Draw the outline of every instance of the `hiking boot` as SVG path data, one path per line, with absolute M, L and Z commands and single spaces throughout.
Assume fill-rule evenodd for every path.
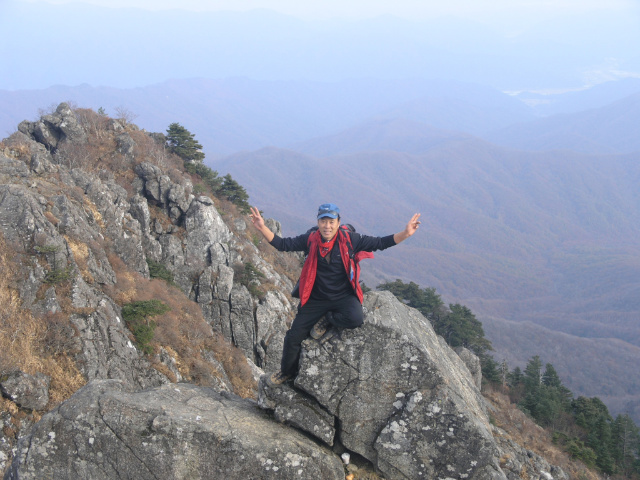
M 319 340 L 320 344 L 323 345 L 330 340 L 335 337 L 339 336 L 340 332 L 337 328 L 333 327 L 331 327 Z
M 331 325 L 329 318 L 330 314 L 331 313 L 327 313 L 315 324 L 310 333 L 310 336 L 314 339 L 318 340 L 325 334 Z
M 288 375 L 284 374 L 279 370 L 272 374 L 268 377 L 267 382 L 270 386 L 277 386 L 281 385 L 292 377 L 292 375 Z

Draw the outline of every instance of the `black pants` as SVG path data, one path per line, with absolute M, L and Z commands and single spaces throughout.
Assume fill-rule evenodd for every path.
M 350 295 L 336 301 L 330 301 L 308 300 L 304 306 L 299 306 L 297 314 L 285 336 L 281 364 L 281 370 L 283 374 L 293 375 L 297 374 L 302 342 L 308 337 L 311 330 L 321 317 L 328 312 L 332 312 L 331 320 L 334 327 L 341 328 L 355 328 L 361 326 L 364 319 L 364 315 L 361 303 L 355 295 Z

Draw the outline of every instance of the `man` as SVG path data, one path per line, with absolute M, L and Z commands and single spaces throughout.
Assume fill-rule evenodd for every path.
M 371 252 L 385 249 L 398 244 L 413 235 L 420 225 L 419 213 L 414 214 L 403 231 L 383 237 L 372 237 L 340 229 L 340 210 L 336 205 L 328 203 L 320 205 L 317 216 L 317 230 L 311 230 L 297 237 L 283 238 L 276 235 L 265 225 L 264 220 L 256 207 L 251 207 L 250 217 L 254 225 L 262 234 L 267 241 L 279 251 L 305 251 L 307 255 L 302 271 L 299 284 L 300 303 L 297 314 L 285 337 L 280 370 L 272 374 L 267 381 L 272 385 L 280 385 L 297 374 L 302 341 L 311 333 L 312 338 L 321 339 L 329 328 L 355 328 L 362 325 L 364 317 L 362 306 L 362 291 L 358 281 L 357 266 L 357 259 L 350 258 L 349 244 L 354 258 L 359 252 Z

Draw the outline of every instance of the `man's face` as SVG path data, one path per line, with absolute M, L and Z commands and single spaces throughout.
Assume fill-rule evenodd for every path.
M 340 224 L 339 220 L 327 217 L 322 218 L 318 219 L 318 223 L 319 231 L 324 241 L 328 241 L 332 239 L 336 234 L 338 230 Z

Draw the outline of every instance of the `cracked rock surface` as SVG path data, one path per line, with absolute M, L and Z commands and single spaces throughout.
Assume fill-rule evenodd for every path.
M 116 380 L 100 380 L 89 383 L 56 409 L 46 414 L 19 443 L 17 455 L 5 480 L 50 478 L 65 479 L 89 478 L 93 480 L 120 478 L 125 479 L 250 479 L 344 479 L 344 470 L 339 457 L 303 435 L 274 421 L 253 402 L 205 388 L 187 384 L 166 385 L 149 390 L 133 392 L 123 382 Z
M 407 307 L 388 292 L 373 292 L 365 296 L 365 324 L 360 328 L 342 331 L 341 335 L 323 344 L 310 339 L 304 342 L 299 373 L 292 387 L 286 385 L 277 390 L 261 383 L 259 404 L 264 408 L 273 409 L 277 418 L 328 443 L 326 426 L 336 424 L 335 438 L 346 448 L 366 458 L 388 479 L 450 478 L 493 479 L 507 479 L 499 464 L 501 453 L 492 435 L 484 401 L 468 368 L 455 352 L 435 333 L 427 320 L 415 310 Z

